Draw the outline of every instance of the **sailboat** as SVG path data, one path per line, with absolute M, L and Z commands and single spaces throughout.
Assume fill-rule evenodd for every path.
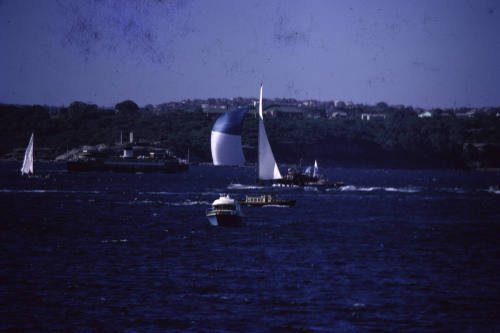
M 259 124 L 258 147 L 258 180 L 272 180 L 283 179 L 275 159 L 269 142 L 267 136 L 266 131 L 264 125 L 263 115 L 263 111 L 262 94 L 263 88 L 262 83 L 260 88 L 259 107 Z
M 262 100 L 263 88 L 262 84 L 260 88 L 259 105 L 258 153 L 257 166 L 257 181 L 271 181 L 274 186 L 297 187 L 309 186 L 332 187 L 337 188 L 343 186 L 344 182 L 329 183 L 327 179 L 320 175 L 317 161 L 314 162 L 314 168 L 311 167 L 303 173 L 290 169 L 284 177 L 280 172 L 269 142 L 264 124 L 263 113 L 263 104 Z M 246 108 L 242 108 L 227 112 L 218 118 L 214 124 L 211 135 L 211 150 L 214 165 L 244 165 L 245 163 L 241 142 L 242 124 L 244 117 L 249 110 Z
M 249 110 L 248 108 L 243 108 L 230 111 L 224 114 L 217 119 L 213 126 L 211 134 L 211 149 L 213 164 L 217 166 L 226 165 L 245 165 L 245 160 L 242 148 L 241 140 L 242 124 L 244 117 Z M 282 178 L 281 174 L 275 159 L 265 130 L 263 116 L 262 93 L 263 88 L 261 84 L 259 102 L 258 159 L 257 176 L 258 180 L 274 180 Z
M 310 187 L 331 188 L 338 188 L 344 186 L 344 182 L 335 182 L 331 183 L 324 176 L 320 174 L 317 161 L 315 159 L 314 166 L 310 166 L 306 168 L 304 172 L 301 172 L 293 169 L 289 169 L 287 174 L 281 179 L 276 181 L 276 186 L 295 187 L 302 187 L 306 186 Z
M 24 175 L 31 175 L 34 173 L 33 168 L 33 163 L 34 143 L 34 133 L 32 133 L 29 143 L 25 152 L 23 163 L 21 170 L 21 174 Z

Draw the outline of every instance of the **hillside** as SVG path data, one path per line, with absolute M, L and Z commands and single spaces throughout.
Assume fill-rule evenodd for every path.
M 405 109 L 390 109 L 382 120 L 364 120 L 357 116 L 362 110 L 355 110 L 351 116 L 326 118 L 323 111 L 318 109 L 302 112 L 270 112 L 266 117 L 266 127 L 275 156 L 280 163 L 298 163 L 302 159 L 304 164 L 310 164 L 316 158 L 322 165 L 343 166 L 412 168 L 500 168 L 500 118 L 494 113 L 481 113 L 465 118 L 452 115 L 420 118 L 415 112 Z M 105 109 L 83 103 L 75 102 L 68 108 L 64 108 L 55 113 L 49 113 L 49 108 L 40 106 L 22 106 L 0 105 L 0 156 L 4 158 L 20 158 L 31 132 L 35 132 L 36 158 L 51 159 L 69 149 L 85 145 L 112 144 L 119 141 L 122 132 L 124 138 L 128 138 L 128 132 L 133 131 L 135 139 L 151 142 L 158 146 L 166 147 L 183 157 L 189 148 L 192 161 L 211 161 L 210 136 L 212 126 L 220 113 L 204 112 L 200 109 L 189 111 L 175 110 L 159 113 L 142 110 L 133 105 L 126 105 L 118 109 Z M 257 138 L 257 120 L 253 112 L 248 112 L 243 125 L 243 143 L 248 162 L 255 162 Z

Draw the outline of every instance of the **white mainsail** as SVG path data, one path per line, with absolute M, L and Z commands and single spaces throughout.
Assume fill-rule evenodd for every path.
M 279 170 L 269 143 L 263 121 L 262 90 L 262 84 L 260 89 L 259 110 L 259 126 L 258 149 L 258 177 L 260 180 L 264 180 L 281 179 L 282 177 Z
M 34 133 L 32 133 L 31 137 L 24 156 L 23 164 L 21 170 L 22 175 L 27 174 L 33 174 L 33 154 L 34 146 L 33 148 Z
M 318 165 L 316 160 L 315 160 L 313 172 L 313 177 L 317 177 L 318 175 Z

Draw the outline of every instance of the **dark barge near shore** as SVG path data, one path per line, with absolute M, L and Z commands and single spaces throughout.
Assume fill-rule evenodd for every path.
M 103 171 L 126 172 L 161 172 L 170 173 L 183 172 L 189 170 L 189 165 L 175 160 L 174 161 L 168 160 L 146 160 L 132 159 L 126 158 L 114 157 L 109 159 L 99 160 L 83 160 L 67 161 L 67 167 L 68 171 L 84 172 L 87 171 Z
M 175 173 L 188 171 L 189 167 L 188 161 L 181 159 L 170 153 L 166 152 L 142 152 L 136 155 L 131 146 L 126 146 L 121 156 L 111 156 L 106 153 L 90 150 L 84 150 L 76 159 L 67 161 L 67 170 L 74 172 L 102 171 L 125 172 L 135 173 L 140 172 L 154 172 Z

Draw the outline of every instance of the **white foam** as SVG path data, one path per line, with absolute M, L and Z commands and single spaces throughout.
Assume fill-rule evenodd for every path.
M 149 200 L 137 200 L 137 198 L 135 198 L 134 201 L 130 202 L 132 204 L 151 204 L 156 202 Z M 161 203 L 160 201 L 159 203 Z
M 416 188 L 412 187 L 396 188 L 392 187 L 388 187 L 383 189 L 388 192 L 394 192 L 411 193 L 415 193 L 420 192 L 420 190 Z
M 188 200 L 181 202 L 166 202 L 158 200 L 156 201 L 150 200 L 144 199 L 146 200 L 140 200 L 136 197 L 134 200 L 126 202 L 118 202 L 118 204 L 131 205 L 150 204 L 154 204 L 170 206 L 186 206 L 205 205 L 209 205 L 211 204 L 207 201 L 194 201 Z
M 366 192 L 370 192 L 378 190 L 382 190 L 381 189 L 380 187 L 359 187 L 358 190 L 361 191 Z
M 490 193 L 496 194 L 500 194 L 500 188 L 496 186 L 490 186 L 486 191 Z
M 237 184 L 229 184 L 226 189 L 237 190 L 254 189 L 260 189 L 264 188 L 263 186 L 253 185 L 249 185 L 241 184 L 235 183 Z
M 178 192 L 174 192 L 158 191 L 159 192 L 154 191 L 152 192 L 139 192 L 138 194 L 142 195 L 143 194 L 161 195 L 173 195 L 182 194 L 184 193 Z
M 148 192 L 137 192 L 137 194 L 142 195 L 146 194 L 147 195 L 184 195 L 182 196 L 189 195 L 198 195 L 200 194 L 204 196 L 208 195 L 213 196 L 211 195 L 216 195 L 218 196 L 222 191 L 200 192 L 179 192 L 159 191 L 150 191 Z
M 113 239 L 111 240 L 101 240 L 101 244 L 102 242 L 103 244 L 111 242 L 112 243 L 125 243 L 129 241 L 126 239 Z
M 464 194 L 468 192 L 464 189 L 455 187 L 456 188 L 440 188 L 439 190 L 443 192 L 453 193 L 458 194 Z
M 420 192 L 420 189 L 414 187 L 408 186 L 410 187 L 377 187 L 375 186 L 371 187 L 367 187 L 350 185 L 346 185 L 346 186 L 339 187 L 341 191 L 353 191 L 364 192 L 383 191 L 390 192 L 411 193 L 415 193 Z
M 352 185 L 341 186 L 340 189 L 342 191 L 355 191 L 370 192 L 375 190 L 379 190 L 382 188 L 376 187 L 359 187 Z
M 24 189 L 19 190 L 9 189 L 0 189 L 1 194 L 2 193 L 67 193 L 65 194 L 72 193 L 85 193 L 98 194 L 101 192 L 99 191 L 85 191 L 65 190 L 44 189 Z
M 303 187 L 304 191 L 314 192 L 318 192 L 318 188 L 317 187 L 309 186 L 305 186 Z
M 220 192 L 201 192 L 201 195 L 211 195 L 209 196 L 216 195 L 220 195 Z
M 194 201 L 186 200 L 188 201 L 180 202 L 170 202 L 164 203 L 170 206 L 185 206 L 204 205 L 210 205 L 210 203 L 206 201 Z

